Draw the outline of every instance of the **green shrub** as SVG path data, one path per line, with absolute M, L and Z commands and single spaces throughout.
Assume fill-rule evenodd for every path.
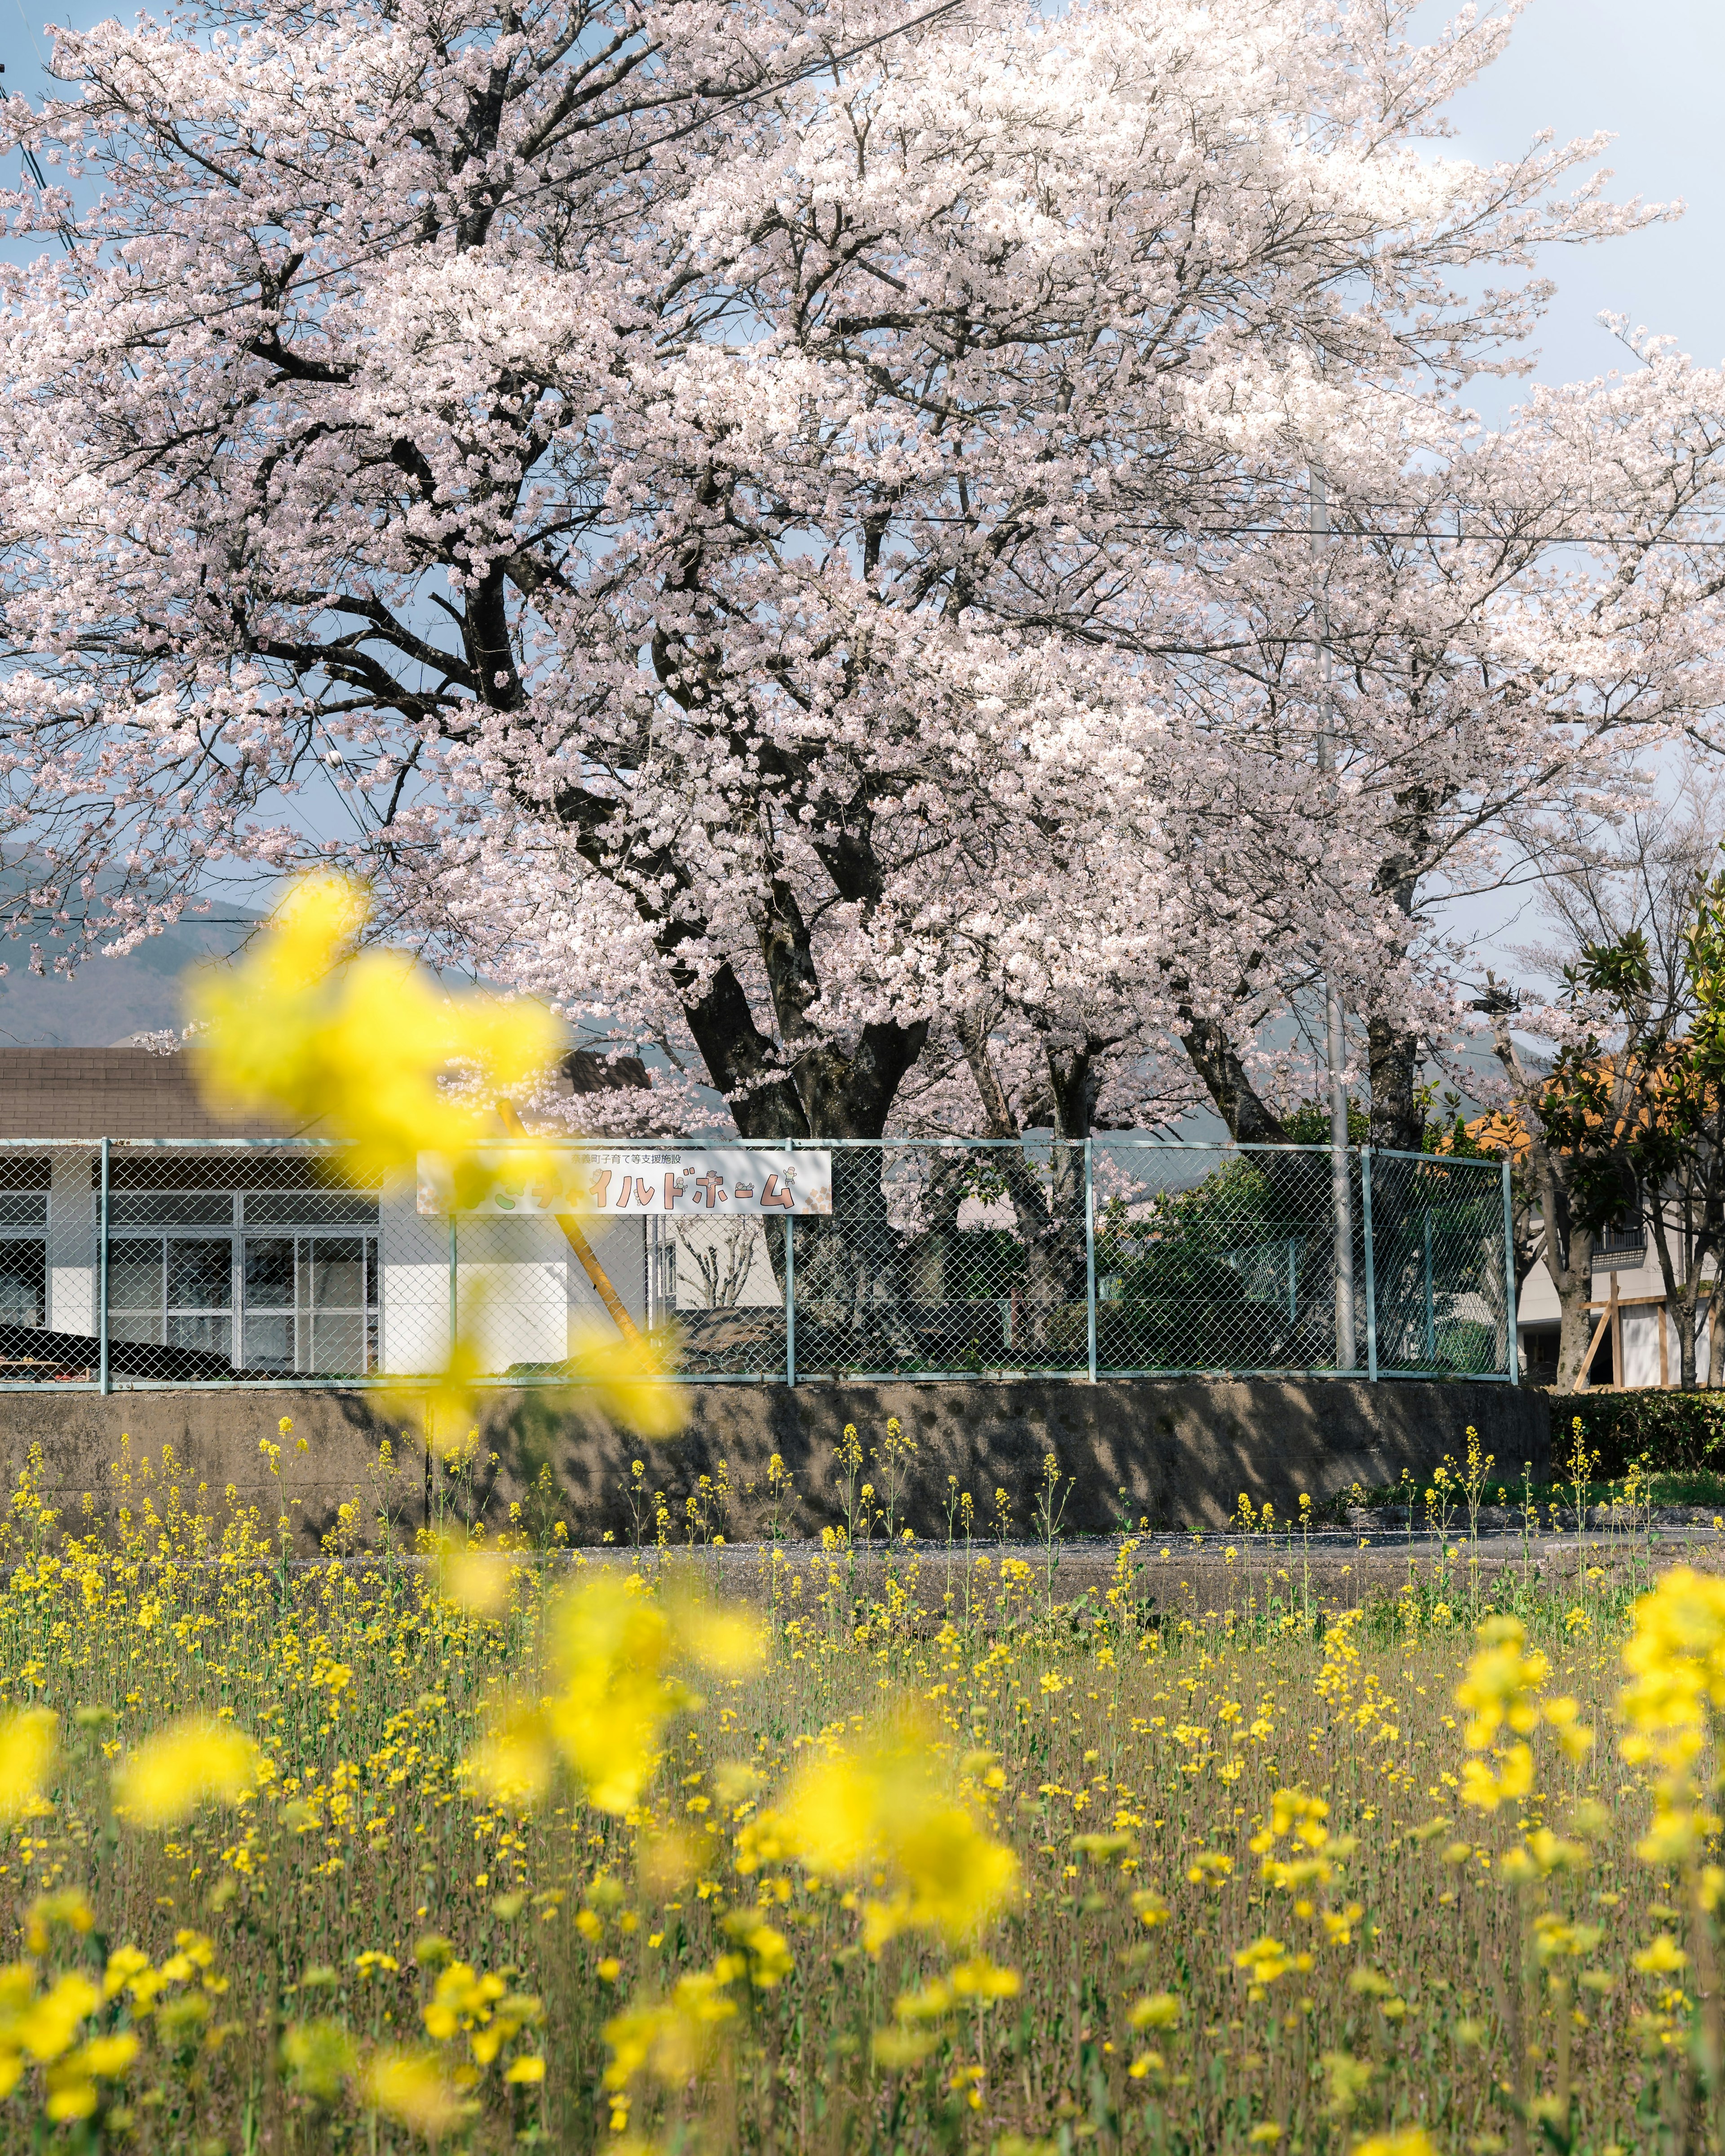
M 1653 1471 L 1666 1473 L 1725 1468 L 1725 1390 L 1686 1392 L 1648 1389 L 1563 1396 L 1551 1394 L 1553 1474 L 1563 1476 L 1574 1450 L 1573 1420 L 1579 1418 L 1587 1452 L 1599 1455 L 1599 1473 L 1607 1477 L 1617 1477 L 1645 1453 Z

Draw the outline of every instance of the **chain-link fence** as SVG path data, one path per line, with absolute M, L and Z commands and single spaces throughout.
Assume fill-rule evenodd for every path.
M 1338 1165 L 1327 1148 L 1207 1147 L 1111 1135 L 1085 1142 L 899 1141 L 569 1148 L 566 1171 L 538 1187 L 509 1174 L 507 1147 L 485 1203 L 453 1212 L 427 1174 L 369 1187 L 351 1175 L 342 1146 L 304 1142 L 12 1143 L 0 1147 L 0 1387 L 408 1383 L 443 1368 L 456 1339 L 489 1380 L 526 1385 L 578 1379 L 587 1342 L 637 1332 L 655 1343 L 665 1368 L 695 1381 L 1356 1371 L 1362 1374 L 1516 1375 L 1504 1173 L 1493 1163 L 1358 1150 Z
M 1507 1284 L 1508 1190 L 1501 1163 L 1360 1148 L 1338 1165 L 1327 1147 L 1195 1148 L 1111 1136 L 1091 1145 L 1098 1373 L 1104 1374 L 1359 1371 L 1368 1375 L 1441 1374 L 1514 1377 L 1514 1333 Z

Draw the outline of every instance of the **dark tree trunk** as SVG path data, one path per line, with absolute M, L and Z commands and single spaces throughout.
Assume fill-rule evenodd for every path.
M 1232 1137 L 1240 1144 L 1283 1144 L 1288 1141 L 1283 1121 L 1256 1092 L 1220 1024 L 1183 1005 L 1180 1011 L 1186 1054 Z
M 1418 1038 L 1386 1014 L 1374 1014 L 1367 1020 L 1370 1094 L 1370 1137 L 1373 1147 L 1412 1152 L 1420 1151 L 1424 1136 L 1424 1114 L 1417 1096 L 1419 1046 Z

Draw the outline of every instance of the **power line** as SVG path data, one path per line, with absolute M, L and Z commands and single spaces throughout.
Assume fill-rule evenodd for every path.
M 1725 535 L 1686 536 L 1677 533 L 1481 531 L 1471 533 L 1385 526 L 1349 527 L 1332 522 L 1326 535 L 1332 541 L 1399 539 L 1451 546 L 1528 545 L 1623 547 L 1665 545 L 1704 547 L 1725 547 Z M 1301 524 L 1238 523 L 1186 524 L 1170 521 L 1153 522 L 1109 518 L 1107 531 L 1173 536 L 1195 541 L 1244 537 L 1288 538 L 1309 542 L 1309 531 Z M 993 530 L 999 524 L 1024 520 L 1030 529 L 1047 531 L 1055 536 L 1080 529 L 1070 514 L 1045 527 L 1030 523 L 1042 511 L 1002 509 L 993 520 L 980 516 L 910 511 L 893 512 L 893 521 Z M 855 512 L 860 519 L 880 514 L 864 508 Z

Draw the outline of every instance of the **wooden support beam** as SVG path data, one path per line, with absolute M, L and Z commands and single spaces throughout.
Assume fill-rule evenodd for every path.
M 1602 1306 L 1589 1303 L 1589 1309 L 1601 1306 L 1604 1312 L 1592 1337 L 1577 1376 L 1576 1387 L 1577 1391 L 1589 1389 L 1588 1373 L 1598 1349 L 1619 1307 L 1614 1280 L 1614 1292 L 1609 1301 Z
M 558 1209 L 552 1215 L 624 1340 L 634 1345 L 641 1344 L 641 1335 L 585 1236 L 575 1214 Z M 506 1132 L 514 1138 L 526 1140 L 528 1137 L 512 1101 L 498 1100 L 496 1110 Z

